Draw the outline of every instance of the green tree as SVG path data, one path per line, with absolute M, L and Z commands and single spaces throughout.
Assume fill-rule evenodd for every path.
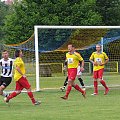
M 13 5 L 13 9 L 14 11 L 12 15 L 10 15 L 6 16 L 5 25 L 3 28 L 5 32 L 6 33 L 4 37 L 6 41 L 6 43 L 10 44 L 11 43 L 18 43 L 23 41 L 29 38 L 33 33 L 34 25 L 102 25 L 102 18 L 100 14 L 95 11 L 95 4 L 96 6 L 95 0 L 86 0 L 88 1 L 82 0 L 84 1 L 76 0 L 75 1 L 69 0 L 23 0 L 20 2 L 15 1 L 17 2 Z
M 4 20 L 6 15 L 9 14 L 10 14 L 11 10 L 9 6 L 5 4 L 3 4 L 5 3 L 0 1 L 0 42 L 4 42 L 2 40 L 2 38 L 4 34 L 3 30 L 2 32 L 2 28 L 4 25 Z
M 98 0 L 96 1 L 97 11 L 101 14 L 104 24 L 104 25 L 111 26 L 119 26 L 120 24 L 120 0 Z

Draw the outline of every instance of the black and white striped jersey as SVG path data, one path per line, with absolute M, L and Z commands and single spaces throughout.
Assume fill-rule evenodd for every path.
M 3 57 L 0 61 L 0 65 L 2 69 L 1 68 L 2 72 L 1 70 L 1 76 L 6 77 L 12 77 L 13 66 L 13 62 L 14 60 L 10 58 L 9 57 L 7 61 L 3 60 L 5 59 Z

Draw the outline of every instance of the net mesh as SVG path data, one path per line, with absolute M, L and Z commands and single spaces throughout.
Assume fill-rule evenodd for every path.
M 103 42 L 104 50 L 107 54 L 110 59 L 110 62 L 106 65 L 105 70 L 106 73 L 119 73 L 120 71 L 120 55 L 119 51 L 120 45 L 120 29 L 40 29 L 39 27 L 38 31 L 39 55 L 39 61 L 40 71 L 38 71 L 43 80 L 43 77 L 48 77 L 63 76 L 67 74 L 63 70 L 63 64 L 65 59 L 65 55 L 67 51 L 67 45 L 69 44 L 73 44 L 76 48 L 77 52 L 80 52 L 85 61 L 85 69 L 84 74 L 90 74 L 92 71 L 92 66 L 89 61 L 89 56 L 90 58 L 91 53 L 95 51 L 95 45 L 99 43 L 101 43 L 101 38 L 103 38 Z M 35 46 L 34 35 L 32 35 L 28 40 L 24 42 L 19 44 L 5 45 L 0 45 L 1 52 L 4 49 L 8 49 L 10 52 L 10 57 L 14 59 L 14 53 L 15 49 L 20 49 L 22 50 L 24 55 L 23 59 L 25 62 L 27 74 L 28 77 L 33 89 L 36 87 L 35 76 L 36 76 L 35 67 L 36 69 L 35 61 L 36 63 L 35 56 Z M 11 86 L 7 88 L 13 90 L 14 88 L 12 84 Z M 41 81 L 44 82 L 46 81 Z
M 26 70 L 26 74 L 27 76 L 29 81 L 30 81 L 32 88 L 33 89 L 37 88 L 36 87 L 36 82 L 35 78 L 36 74 L 35 69 L 36 65 L 35 67 L 35 52 L 34 47 L 35 49 L 34 39 L 34 35 L 32 35 L 29 39 L 24 42 L 18 44 L 4 45 L 6 44 L 0 46 L 1 50 L 1 51 L 5 49 L 9 51 L 9 57 L 14 59 L 15 57 L 14 58 L 14 53 L 16 49 L 21 49 L 23 53 L 24 57 L 23 55 L 23 59 L 25 63 Z M 11 85 L 7 87 L 7 90 L 11 90 L 10 91 L 15 89 L 15 84 L 14 80 L 13 80 Z

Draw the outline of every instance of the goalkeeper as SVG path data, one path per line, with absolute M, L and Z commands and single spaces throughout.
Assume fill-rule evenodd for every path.
M 79 62 L 79 65 L 77 69 L 77 77 L 80 83 L 80 85 L 81 85 L 83 90 L 85 90 L 85 85 L 82 78 L 81 79 L 82 71 L 80 70 L 81 64 L 81 62 Z M 65 89 L 68 83 L 68 76 L 67 76 L 64 82 L 64 85 L 61 87 L 60 88 L 61 91 L 63 92 Z M 65 61 L 64 68 L 65 71 L 67 68 L 67 61 Z

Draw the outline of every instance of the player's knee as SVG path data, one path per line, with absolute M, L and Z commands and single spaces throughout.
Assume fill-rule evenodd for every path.
M 102 79 L 101 78 L 98 79 L 101 83 Z
M 69 83 L 67 84 L 72 86 L 72 80 L 69 80 L 68 82 Z
M 96 81 L 98 80 L 94 78 L 94 81 Z
M 31 87 L 25 90 L 27 90 L 27 92 L 31 92 Z
M 17 95 L 21 93 L 21 91 L 19 90 L 17 91 L 16 92 Z

